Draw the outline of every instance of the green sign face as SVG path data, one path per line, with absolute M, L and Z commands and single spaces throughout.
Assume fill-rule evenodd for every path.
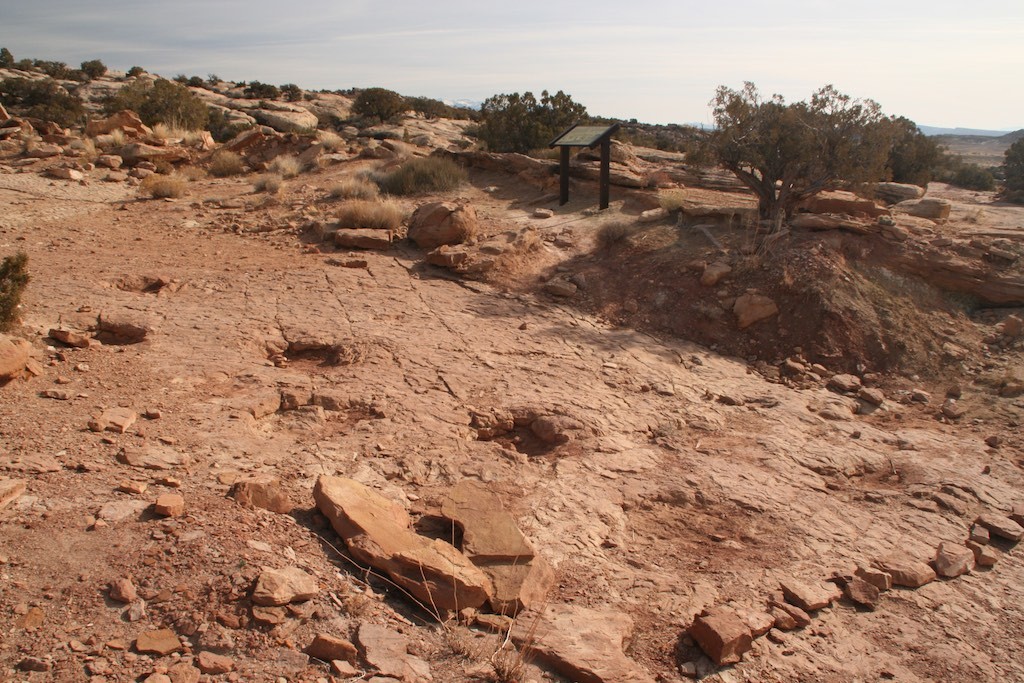
M 551 146 L 568 146 L 589 147 L 594 145 L 605 135 L 612 131 L 617 126 L 576 126 L 568 131 L 560 137 L 551 142 Z

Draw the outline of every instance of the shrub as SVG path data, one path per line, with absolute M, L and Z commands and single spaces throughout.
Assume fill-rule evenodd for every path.
M 482 104 L 482 122 L 477 133 L 491 151 L 524 153 L 546 146 L 560 132 L 587 117 L 586 107 L 573 101 L 571 96 L 560 91 L 551 96 L 545 89 L 539 102 L 531 92 L 493 95 Z
M 992 173 L 989 169 L 983 168 L 975 164 L 964 164 L 952 174 L 949 183 L 955 186 L 966 189 L 980 191 L 990 191 L 995 189 L 995 179 Z
M 942 148 L 931 138 L 924 135 L 915 123 L 904 117 L 891 118 L 888 123 L 892 130 L 893 140 L 886 167 L 891 179 L 896 182 L 914 184 L 924 187 L 936 174 L 937 169 L 942 165 L 944 154 Z
M 35 59 L 32 65 L 40 71 L 54 79 L 68 79 L 71 75 L 71 70 L 64 62 Z
M 393 230 L 400 226 L 404 218 L 404 210 L 397 203 L 390 201 L 379 201 L 355 199 L 344 203 L 338 211 L 338 223 L 341 227 L 350 228 L 372 228 Z
M 252 124 L 238 123 L 233 123 L 228 118 L 223 109 L 211 107 L 208 110 L 208 122 L 206 128 L 212 135 L 215 141 L 222 143 L 232 139 L 241 132 L 252 128 Z
M 124 109 L 130 109 L 138 113 L 143 122 L 150 126 L 163 123 L 175 128 L 190 130 L 201 130 L 207 123 L 209 116 L 207 106 L 185 86 L 163 79 L 152 82 L 145 80 L 138 80 L 123 88 L 105 102 L 104 109 L 108 115 Z
M 126 72 L 126 76 L 130 78 L 136 77 L 146 73 L 145 69 L 139 66 L 133 66 Z
M 52 121 L 65 128 L 79 123 L 85 113 L 83 103 L 78 97 L 71 95 L 54 81 L 50 79 L 32 80 L 21 78 L 14 78 L 0 81 L 0 100 L 14 112 L 30 117 Z
M 265 84 L 258 81 L 251 81 L 244 89 L 245 98 L 254 99 L 261 99 L 272 100 L 277 99 L 280 95 L 280 91 L 276 86 L 269 84 Z
M 270 171 L 278 174 L 285 178 L 292 178 L 298 175 L 301 169 L 301 165 L 297 157 L 281 155 L 273 159 L 268 168 Z
M 5 46 L 0 49 L 0 67 L 5 68 L 12 68 L 15 64 L 15 60 L 12 53 Z
M 98 59 L 84 61 L 81 64 L 80 69 L 90 80 L 102 77 L 107 73 L 107 67 L 102 61 Z
M 149 176 L 142 181 L 140 188 L 143 192 L 149 194 L 153 199 L 172 198 L 179 198 L 183 196 L 187 193 L 188 180 L 183 176 L 176 173 L 165 175 L 154 174 Z
M 191 182 L 204 179 L 207 177 L 207 172 L 199 166 L 186 166 L 180 169 L 180 174 Z
M 244 172 L 245 166 L 241 156 L 234 152 L 226 150 L 219 150 L 212 155 L 208 173 L 219 178 L 238 175 Z
M 607 250 L 612 248 L 627 241 L 629 237 L 634 231 L 634 226 L 624 221 L 613 221 L 615 222 L 606 223 L 599 228 L 596 234 L 597 245 L 601 249 Z
M 378 187 L 367 179 L 360 177 L 350 177 L 342 179 L 331 185 L 328 191 L 331 198 L 338 199 L 374 199 L 378 197 L 379 193 Z
M 375 87 L 362 90 L 356 98 L 352 108 L 353 112 L 361 116 L 377 118 L 382 123 L 396 117 L 405 111 L 407 106 L 404 98 L 399 93 L 383 88 Z
M 672 212 L 677 211 L 684 206 L 685 202 L 684 196 L 681 191 L 668 191 L 659 193 L 659 205 L 667 211 Z
M 1010 201 L 1024 203 L 1024 136 L 1014 142 L 1006 151 L 1003 169 L 1005 184 L 1004 198 Z
M 296 84 L 290 83 L 289 84 L 285 84 L 280 87 L 280 92 L 288 102 L 295 102 L 303 100 L 303 91 Z
M 447 191 L 457 188 L 467 181 L 466 171 L 454 161 L 440 157 L 414 158 L 396 169 L 377 178 L 376 182 L 383 191 L 392 195 L 409 195 Z
M 259 177 L 254 183 L 254 191 L 275 194 L 280 191 L 283 183 L 283 179 L 281 175 L 275 174 L 266 174 Z
M 22 294 L 30 279 L 27 271 L 28 257 L 25 252 L 18 252 L 13 256 L 5 257 L 0 264 L 0 332 L 6 332 L 12 329 L 17 321 L 20 302 Z

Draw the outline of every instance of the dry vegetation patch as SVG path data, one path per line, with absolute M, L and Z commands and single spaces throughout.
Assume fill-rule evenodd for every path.
M 179 198 L 185 195 L 188 190 L 188 179 L 182 175 L 175 172 L 167 175 L 155 174 L 148 177 L 143 180 L 140 186 L 140 190 L 155 199 L 168 198 Z
M 245 165 L 241 156 L 237 153 L 226 150 L 219 150 L 212 155 L 209 169 L 209 173 L 214 176 L 219 178 L 232 176 L 242 174 L 245 170 Z
M 397 202 L 389 201 L 378 201 L 357 199 L 348 201 L 341 205 L 338 212 L 338 223 L 340 227 L 357 228 L 370 228 L 394 230 L 401 225 L 405 217 L 405 211 Z
M 414 158 L 394 170 L 379 176 L 375 179 L 381 190 L 390 195 L 413 195 L 453 190 L 465 183 L 468 178 L 466 171 L 458 164 L 452 160 L 440 157 Z
M 367 200 L 376 199 L 379 195 L 379 190 L 377 186 L 367 179 L 362 177 L 348 177 L 340 180 L 334 183 L 329 187 L 328 192 L 330 197 L 336 199 L 363 199 Z

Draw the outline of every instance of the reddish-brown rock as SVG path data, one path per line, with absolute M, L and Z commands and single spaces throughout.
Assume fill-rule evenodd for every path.
M 911 558 L 902 553 L 897 552 L 876 562 L 879 568 L 892 576 L 893 585 L 914 588 L 918 588 L 936 579 L 936 573 L 928 564 Z
M 709 614 L 696 618 L 690 628 L 689 633 L 708 656 L 719 665 L 733 664 L 739 662 L 743 654 L 751 649 L 753 640 L 750 628 L 735 612 L 723 609 L 716 609 Z
M 983 514 L 978 517 L 975 523 L 989 530 L 990 534 L 1009 541 L 1017 542 L 1024 538 L 1024 527 L 1010 518 L 1000 514 L 988 512 Z
M 418 207 L 410 219 L 408 235 L 420 248 L 432 250 L 443 245 L 453 245 L 465 242 L 475 236 L 479 230 L 479 226 L 476 214 L 471 205 L 452 202 L 433 202 Z
M 938 547 L 933 564 L 938 575 L 947 578 L 953 578 L 969 572 L 975 565 L 974 554 L 971 549 L 961 545 L 947 542 L 943 542 Z

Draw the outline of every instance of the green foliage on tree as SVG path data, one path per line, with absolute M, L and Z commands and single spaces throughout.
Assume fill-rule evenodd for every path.
M 359 116 L 377 118 L 381 123 L 395 118 L 406 111 L 408 107 L 404 97 L 396 92 L 381 87 L 373 87 L 362 90 L 356 98 L 353 104 L 352 111 Z
M 108 69 L 102 61 L 98 59 L 83 61 L 80 66 L 81 70 L 89 80 L 99 78 L 106 74 Z
M 145 69 L 139 66 L 133 66 L 125 73 L 129 77 L 136 77 L 146 73 Z
M 186 85 L 190 87 L 203 88 L 206 86 L 206 82 L 201 77 L 197 76 L 192 76 L 187 80 Z
M 552 96 L 545 90 L 538 101 L 531 92 L 493 95 L 482 104 L 482 122 L 477 133 L 491 151 L 524 153 L 547 146 L 554 137 L 573 124 L 586 120 L 587 114 L 585 106 L 572 100 L 571 96 L 560 90 Z
M 712 104 L 717 128 L 709 137 L 710 148 L 720 163 L 734 174 L 758 196 L 760 217 L 779 227 L 784 217 L 789 217 L 799 203 L 822 191 L 848 184 L 874 182 L 883 178 L 892 143 L 892 132 L 877 103 L 870 100 L 855 100 L 828 85 L 815 92 L 808 102 L 785 103 L 779 94 L 764 100 L 753 83 L 747 82 L 740 92 L 720 85 Z
M 280 97 L 280 92 L 278 88 L 271 84 L 265 84 L 258 81 L 251 81 L 244 89 L 245 98 L 254 99 L 274 100 Z
M 972 163 L 960 164 L 949 179 L 949 183 L 955 186 L 966 189 L 980 191 L 990 191 L 995 189 L 995 178 L 992 172 L 988 169 Z
M 71 69 L 63 62 L 35 59 L 33 62 L 33 67 L 54 79 L 68 79 L 71 75 Z
M 18 309 L 22 294 L 30 279 L 27 271 L 28 257 L 25 252 L 19 252 L 12 256 L 5 257 L 0 264 L 0 332 L 10 331 L 18 320 Z
M 22 78 L 14 78 L 0 81 L 0 101 L 14 113 L 29 117 L 52 121 L 65 128 L 79 123 L 85 113 L 82 101 L 76 96 L 70 94 L 52 79 L 33 80 Z
M 198 130 L 204 128 L 208 120 L 208 107 L 183 85 L 163 79 L 152 82 L 145 80 L 138 80 L 123 88 L 104 103 L 104 110 L 110 114 L 125 109 L 133 110 L 139 115 L 143 122 L 150 126 L 162 123 L 171 127 L 189 130 Z
M 5 68 L 12 68 L 15 64 L 15 60 L 12 53 L 5 46 L 0 49 L 0 67 Z
M 293 83 L 289 83 L 281 86 L 280 91 L 287 102 L 295 102 L 303 100 L 303 92 L 300 87 Z
M 924 187 L 935 177 L 938 170 L 945 162 L 945 152 L 932 138 L 925 136 L 914 122 L 904 117 L 896 117 L 889 120 L 893 138 L 888 160 L 886 165 L 890 179 L 895 182 L 913 184 Z
M 1012 202 L 1024 203 L 1024 138 L 1020 138 L 1011 145 L 1005 153 L 1003 168 L 1005 182 L 1004 198 Z

